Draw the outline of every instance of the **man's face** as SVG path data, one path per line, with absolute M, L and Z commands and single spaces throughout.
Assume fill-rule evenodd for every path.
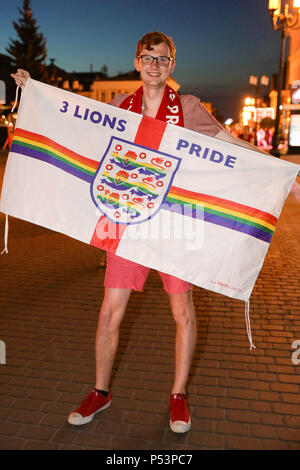
M 165 85 L 165 83 L 170 73 L 172 73 L 175 66 L 175 61 L 170 61 L 167 66 L 158 65 L 156 60 L 153 61 L 152 64 L 147 65 L 143 64 L 141 59 L 135 58 L 134 63 L 136 70 L 140 72 L 141 78 L 144 84 L 155 88 L 159 88 Z M 144 45 L 139 55 L 150 55 L 154 57 L 163 56 L 170 57 L 170 49 L 166 43 L 162 42 L 162 43 L 156 45 L 152 45 L 150 50 L 146 49 Z

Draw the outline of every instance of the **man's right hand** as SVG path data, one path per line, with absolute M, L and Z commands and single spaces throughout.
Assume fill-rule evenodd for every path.
M 21 86 L 19 87 L 24 88 L 25 85 L 28 78 L 30 78 L 30 75 L 28 71 L 21 69 L 17 69 L 17 71 L 15 74 L 11 74 L 11 77 L 14 78 L 16 85 Z

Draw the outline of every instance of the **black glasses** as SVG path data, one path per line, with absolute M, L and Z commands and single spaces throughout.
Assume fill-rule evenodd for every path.
M 137 56 L 138 59 L 141 59 L 143 64 L 148 65 L 152 64 L 155 59 L 157 64 L 158 65 L 165 66 L 169 65 L 169 64 L 173 59 L 169 57 L 165 56 L 160 56 L 156 57 L 149 55 L 140 55 L 142 56 Z

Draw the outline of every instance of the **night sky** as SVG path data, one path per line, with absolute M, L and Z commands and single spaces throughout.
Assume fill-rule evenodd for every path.
M 232 117 L 237 119 L 243 98 L 251 92 L 248 82 L 249 75 L 270 75 L 276 73 L 278 66 L 280 39 L 280 33 L 273 31 L 267 7 L 269 0 L 180 0 L 112 0 L 108 1 L 98 0 L 31 0 L 31 8 L 40 30 L 47 40 L 48 64 L 51 58 L 55 58 L 56 64 L 69 72 L 76 71 L 89 71 L 92 63 L 94 71 L 100 70 L 104 65 L 108 66 L 108 76 L 132 70 L 137 41 L 147 32 L 157 30 L 161 31 L 173 37 L 177 49 L 175 70 L 173 76 L 181 85 L 180 93 L 191 93 L 199 96 L 201 100 L 212 102 L 224 118 Z M 16 33 L 11 22 L 19 18 L 17 7 L 23 4 L 23 0 L 0 0 L 0 53 L 4 53 L 10 38 L 16 38 Z

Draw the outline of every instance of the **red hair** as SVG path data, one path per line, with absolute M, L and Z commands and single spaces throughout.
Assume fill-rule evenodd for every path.
M 151 46 L 159 44 L 163 42 L 166 43 L 170 50 L 170 56 L 174 61 L 175 57 L 176 49 L 173 41 L 171 37 L 169 37 L 163 33 L 161 32 L 156 31 L 154 32 L 150 32 L 143 36 L 137 44 L 136 57 L 138 57 L 144 45 L 144 47 L 151 52 L 152 48 Z

